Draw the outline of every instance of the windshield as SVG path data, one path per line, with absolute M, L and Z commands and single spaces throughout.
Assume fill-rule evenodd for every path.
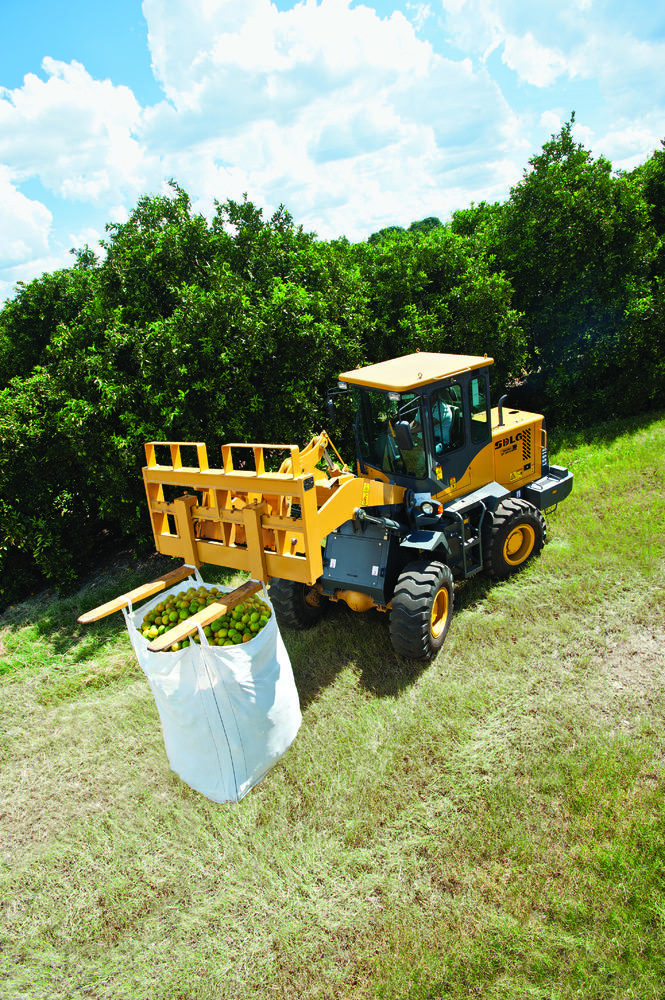
M 357 391 L 358 414 L 357 425 L 360 455 L 364 463 L 389 473 L 425 478 L 427 474 L 427 464 L 423 436 L 423 425 L 421 407 L 421 397 L 412 393 L 403 393 L 399 398 L 390 398 L 389 394 L 363 388 Z

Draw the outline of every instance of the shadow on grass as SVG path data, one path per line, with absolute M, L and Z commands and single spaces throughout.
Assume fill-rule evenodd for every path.
M 323 619 L 309 630 L 302 632 L 282 628 L 282 635 L 290 658 L 303 711 L 321 695 L 323 691 L 334 683 L 341 672 L 350 667 L 356 672 L 360 687 L 376 698 L 395 696 L 415 682 L 429 664 L 424 661 L 408 660 L 397 655 L 391 646 L 387 614 L 376 611 L 358 613 L 351 611 L 343 602 L 335 603 L 330 602 Z
M 356 673 L 361 687 L 375 697 L 394 696 L 414 682 L 426 667 L 427 663 L 408 660 L 398 656 L 393 649 L 390 640 L 387 614 L 375 610 L 362 613 L 351 611 L 346 604 L 329 602 L 324 618 L 312 629 L 305 633 L 294 633 L 291 629 L 285 639 L 292 663 L 303 708 L 315 700 L 324 688 L 333 683 L 340 672 L 350 666 Z
M 334 683 L 341 672 L 351 666 L 356 671 L 361 688 L 374 697 L 395 697 L 415 683 L 432 662 L 412 660 L 399 656 L 393 649 L 390 638 L 388 614 L 375 610 L 362 613 L 353 612 L 344 602 L 328 602 L 325 615 L 317 625 L 303 632 L 282 628 L 282 635 L 291 660 L 295 679 L 303 709 L 315 701 L 326 688 Z M 455 613 L 471 607 L 476 603 L 485 599 L 493 584 L 487 577 L 478 576 L 457 585 L 455 589 Z M 445 643 L 439 656 L 445 656 Z
M 67 596 L 60 596 L 54 591 L 47 589 L 6 610 L 0 617 L 0 626 L 18 630 L 33 625 L 38 635 L 46 637 L 53 653 L 57 655 L 66 655 L 75 662 L 83 662 L 94 657 L 101 644 L 115 639 L 127 630 L 122 613 L 118 612 L 87 625 L 79 624 L 77 620 L 80 615 L 156 578 L 180 562 L 155 553 L 143 558 L 137 557 L 133 550 L 123 550 L 86 577 L 77 592 Z
M 431 662 L 410 660 L 396 654 L 390 640 L 388 614 L 374 610 L 362 613 L 353 612 L 344 602 L 327 602 L 325 616 L 306 632 L 283 628 L 281 632 L 290 658 L 302 706 L 305 710 L 349 667 L 355 672 L 360 687 L 374 698 L 395 697 L 415 683 Z M 89 576 L 76 594 L 62 598 L 44 591 L 1 615 L 0 625 L 15 629 L 31 626 L 46 639 L 53 655 L 67 657 L 69 662 L 81 667 L 91 664 L 91 682 L 103 682 L 94 671 L 94 662 L 103 644 L 115 642 L 127 632 L 121 611 L 85 626 L 76 622 L 79 615 L 161 575 L 181 563 L 156 553 L 139 560 L 132 551 L 123 551 Z M 459 612 L 484 599 L 491 588 L 491 582 L 482 576 L 457 584 L 455 594 L 455 611 Z M 203 566 L 200 574 L 207 583 L 232 584 L 233 573 L 215 566 Z M 439 656 L 445 656 L 445 646 Z
M 610 444 L 620 437 L 630 436 L 662 421 L 665 417 L 665 411 L 653 411 L 631 417 L 615 418 L 582 429 L 560 430 L 555 429 L 548 432 L 548 440 L 551 456 L 554 457 L 559 449 L 573 449 L 587 445 L 595 445 Z

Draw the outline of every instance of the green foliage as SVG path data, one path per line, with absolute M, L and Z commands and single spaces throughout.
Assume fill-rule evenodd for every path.
M 662 253 L 662 245 L 665 238 L 665 140 L 661 140 L 661 149 L 655 151 L 648 161 L 633 172 L 632 178 L 641 188 L 645 201 L 650 224 L 659 243 L 659 249 Z M 659 253 L 658 261 L 662 264 L 662 257 Z M 662 268 L 657 272 L 663 274 Z
M 524 359 L 524 338 L 517 314 L 511 305 L 512 289 L 505 277 L 493 271 L 487 254 L 473 243 L 446 227 L 433 227 L 406 238 L 400 234 L 357 247 L 357 257 L 369 297 L 369 310 L 373 326 L 366 339 L 367 358 L 378 361 L 395 355 L 397 343 L 402 354 L 418 349 L 438 352 L 487 355 L 495 357 L 493 381 L 500 390 L 512 372 L 521 369 Z
M 29 577 L 34 574 L 33 565 L 45 576 L 54 578 L 65 584 L 75 579 L 77 562 L 91 545 L 90 532 L 99 529 L 92 517 L 91 499 L 84 488 L 75 441 L 67 434 L 66 421 L 75 411 L 75 401 L 67 398 L 48 370 L 37 367 L 27 380 L 14 379 L 9 387 L 0 392 L 0 521 L 2 528 L 0 595 L 6 600 L 15 597 L 16 580 L 6 570 L 10 563 L 21 566 L 21 572 Z
M 435 228 L 442 226 L 441 220 L 437 217 L 432 216 L 423 219 L 419 221 L 415 221 L 410 224 L 408 231 L 414 233 L 425 233 Z
M 479 243 L 491 248 L 495 241 L 490 234 L 501 215 L 503 206 L 498 203 L 490 204 L 482 200 L 477 206 L 474 202 L 468 209 L 461 209 L 454 212 L 449 225 L 451 231 L 459 235 L 469 237 L 479 234 L 480 238 Z
M 0 601 L 5 603 L 44 577 L 66 587 L 95 555 L 100 529 L 129 537 L 136 546 L 152 545 L 140 473 L 146 440 L 204 440 L 214 461 L 222 442 L 251 440 L 302 443 L 326 425 L 325 396 L 340 371 L 418 349 L 493 356 L 494 398 L 510 386 L 511 401 L 546 414 L 551 425 L 582 426 L 592 420 L 637 413 L 665 405 L 665 146 L 631 174 L 614 174 L 607 159 L 595 159 L 573 137 L 574 116 L 542 149 L 504 204 L 482 202 L 456 212 L 446 225 L 433 215 L 404 227 L 388 226 L 357 245 L 342 239 L 325 242 L 296 225 L 283 205 L 268 219 L 246 198 L 218 203 L 211 222 L 193 211 L 189 196 L 174 181 L 162 195 L 141 197 L 126 222 L 108 225 L 102 260 L 87 247 L 75 252 L 75 265 L 22 286 L 0 313 Z M 333 433 L 347 460 L 352 462 L 354 445 L 349 413 L 340 408 L 345 421 Z
M 502 261 L 516 288 L 516 304 L 523 311 L 533 357 L 546 364 L 569 360 L 572 352 L 578 353 L 581 337 L 588 346 L 598 339 L 609 325 L 615 324 L 627 301 L 626 281 L 617 282 L 617 269 L 625 278 L 640 230 L 631 206 L 623 204 L 629 200 L 612 180 L 610 163 L 602 158 L 594 162 L 590 154 L 572 140 L 570 122 L 556 140 L 546 144 L 542 154 L 531 161 L 533 168 L 514 191 L 501 219 Z
M 98 302 L 104 313 L 120 309 L 123 322 L 142 325 L 171 314 L 178 303 L 179 289 L 191 284 L 206 286 L 209 266 L 215 255 L 214 237 L 202 215 L 192 216 L 189 196 L 172 181 L 170 194 L 141 197 L 126 223 L 110 223 L 106 228 L 111 237 L 102 244 L 106 250 L 106 257 L 100 268 Z
M 664 995 L 665 785 L 665 614 L 663 493 L 665 489 L 665 418 L 664 414 L 572 432 L 556 459 L 579 473 L 574 493 L 548 521 L 548 543 L 541 556 L 511 580 L 489 586 L 481 573 L 459 588 L 451 631 L 440 655 L 427 667 L 399 659 L 391 649 L 385 614 L 354 614 L 342 603 L 332 604 L 314 633 L 283 630 L 304 721 L 290 750 L 240 804 L 211 802 L 185 785 L 169 766 L 152 692 L 138 665 L 121 614 L 81 627 L 77 615 L 164 572 L 161 559 L 101 566 L 86 587 L 66 600 L 39 594 L 0 618 L 2 862 L 0 868 L 3 914 L 0 978 L 2 999 L 242 1000 L 343 998 L 347 1000 L 574 1000 L 662 1000 Z
M 394 226 L 385 227 L 369 236 L 368 241 L 369 244 L 379 244 L 386 240 L 390 240 L 405 233 L 406 231 L 404 227 L 393 225 Z
M 77 263 L 73 268 L 43 275 L 27 284 L 19 283 L 17 295 L 5 305 L 0 314 L 0 387 L 5 387 L 11 378 L 16 376 L 27 377 L 35 366 L 43 361 L 45 351 L 60 323 L 66 325 L 73 321 L 89 298 L 91 283 L 95 278 L 94 261 L 86 250 L 77 253 Z
M 304 441 L 320 428 L 325 390 L 340 370 L 357 364 L 363 358 L 362 333 L 367 324 L 365 298 L 346 240 L 326 245 L 296 226 L 283 208 L 267 222 L 249 201 L 219 206 L 211 226 L 191 212 L 188 196 L 174 185 L 172 195 L 142 199 L 126 223 L 111 225 L 106 260 L 95 269 L 85 300 L 67 322 L 57 322 L 39 355 L 42 365 L 23 378 L 15 377 L 4 391 L 0 433 L 0 525 L 4 547 L 0 563 L 25 552 L 46 577 L 66 586 L 93 557 L 100 523 L 142 545 L 151 541 L 140 472 L 146 440 L 205 440 L 213 457 L 225 440 Z
M 529 371 L 540 370 L 540 390 L 545 392 L 553 419 L 579 424 L 615 414 L 636 412 L 659 400 L 640 386 L 645 358 L 655 355 L 660 337 L 654 324 L 640 322 L 640 315 L 653 313 L 647 281 L 655 246 L 645 202 L 638 186 L 627 176 L 613 176 L 610 162 L 601 157 L 595 160 L 573 137 L 574 114 L 558 135 L 546 143 L 500 213 L 492 235 L 497 264 L 505 272 L 515 290 L 514 305 L 522 314 L 529 350 Z

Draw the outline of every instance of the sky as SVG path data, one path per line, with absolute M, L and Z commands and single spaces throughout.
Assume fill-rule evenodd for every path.
M 300 226 L 324 239 L 362 240 L 379 229 L 435 216 L 445 221 L 454 211 L 482 201 L 505 200 L 543 144 L 575 113 L 575 137 L 595 156 L 607 156 L 615 169 L 629 170 L 648 159 L 665 135 L 665 6 L 641 0 L 427 0 L 66 0 L 0 0 L 0 304 L 15 293 L 17 283 L 74 263 L 70 250 L 87 245 L 101 255 L 106 224 L 124 221 L 141 195 L 162 193 L 171 177 L 189 193 L 195 211 L 211 217 L 215 203 L 246 195 L 268 215 L 283 204 Z

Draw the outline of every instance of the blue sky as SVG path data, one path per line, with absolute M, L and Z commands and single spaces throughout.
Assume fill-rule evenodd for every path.
M 607 156 L 616 169 L 629 169 L 646 160 L 665 136 L 665 9 L 647 0 L 539 0 L 299 0 L 85 0 L 56 4 L 42 0 L 0 0 L 0 302 L 13 294 L 15 283 L 72 263 L 69 249 L 87 244 L 97 251 L 107 222 L 123 221 L 142 193 L 159 193 L 170 176 L 189 192 L 197 211 L 209 216 L 215 202 L 247 195 L 268 214 L 283 202 L 299 224 L 325 238 L 363 239 L 379 228 L 435 215 L 442 219 L 475 201 L 504 199 L 528 166 L 528 161 L 575 111 L 577 138 L 596 155 Z

